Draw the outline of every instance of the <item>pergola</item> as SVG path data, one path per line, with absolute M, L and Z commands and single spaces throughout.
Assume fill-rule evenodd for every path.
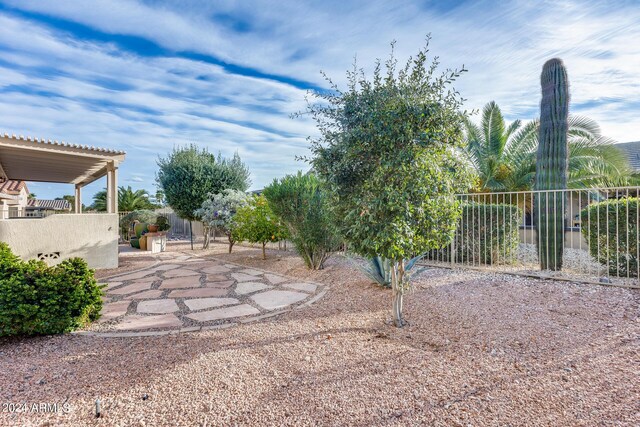
M 65 183 L 75 185 L 75 212 L 80 214 L 82 209 L 81 196 L 82 187 L 107 175 L 107 213 L 118 213 L 117 182 L 118 166 L 125 158 L 125 152 L 28 137 L 4 134 L 0 136 L 0 182 L 8 179 L 38 182 Z

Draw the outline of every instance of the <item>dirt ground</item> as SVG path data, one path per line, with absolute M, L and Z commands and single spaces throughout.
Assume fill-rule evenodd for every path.
M 323 271 L 309 271 L 294 253 L 268 251 L 268 260 L 262 260 L 260 250 L 237 246 L 232 254 L 225 254 L 226 247 L 218 243 L 209 251 L 197 253 L 331 285 L 330 292 L 313 306 L 259 322 L 226 329 L 161 337 L 129 338 L 101 338 L 72 335 L 0 340 L 0 404 L 0 425 L 148 425 L 298 425 L 571 426 L 640 426 L 640 291 L 438 269 L 428 270 L 417 277 L 415 291 L 406 297 L 405 312 L 409 325 L 399 330 L 390 324 L 390 291 L 373 285 L 344 258 L 333 257 Z M 124 266 L 132 270 L 154 261 L 138 259 Z M 50 412 L 33 410 L 33 404 L 49 404 Z M 171 243 L 170 250 L 188 250 L 188 245 Z M 100 399 L 101 418 L 95 418 L 95 399 Z

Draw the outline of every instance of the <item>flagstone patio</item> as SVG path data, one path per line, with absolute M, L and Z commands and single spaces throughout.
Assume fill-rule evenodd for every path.
M 149 268 L 112 277 L 103 281 L 106 285 L 102 318 L 88 330 L 78 333 L 83 334 L 111 336 L 133 336 L 156 335 L 225 327 L 238 323 L 260 320 L 293 309 L 303 308 L 321 298 L 326 291 L 326 286 L 317 283 L 305 282 L 282 275 L 208 258 L 173 253 L 158 255 L 158 263 Z

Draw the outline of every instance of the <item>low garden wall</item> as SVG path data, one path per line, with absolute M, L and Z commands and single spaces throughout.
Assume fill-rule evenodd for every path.
M 5 220 L 0 220 L 0 241 L 6 242 L 15 254 L 25 260 L 40 259 L 51 265 L 56 264 L 67 258 L 79 257 L 85 260 L 91 269 L 118 268 L 118 214 L 65 214 L 51 216 L 44 218 L 20 218 Z

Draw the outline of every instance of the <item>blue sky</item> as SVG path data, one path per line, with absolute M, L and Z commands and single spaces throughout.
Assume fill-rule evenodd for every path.
M 470 71 L 455 85 L 466 99 L 468 109 L 479 109 L 492 99 L 500 104 L 508 120 L 535 118 L 539 101 L 539 73 L 545 60 L 559 55 L 568 67 L 572 93 L 572 112 L 586 115 L 600 122 L 604 134 L 621 142 L 640 140 L 640 5 L 637 1 L 597 2 L 575 1 L 348 1 L 152 1 L 130 0 L 54 1 L 0 0 L 0 131 L 126 150 L 127 158 L 120 170 L 120 184 L 155 191 L 156 159 L 176 146 L 194 142 L 229 157 L 237 150 L 251 170 L 254 190 L 275 178 L 309 167 L 294 158 L 307 153 L 306 137 L 316 133 L 314 124 L 306 119 L 290 119 L 290 114 L 303 109 L 306 91 L 327 87 L 319 71 L 323 70 L 340 84 L 356 55 L 361 66 L 370 71 L 375 58 L 386 58 L 391 40 L 396 40 L 398 57 L 403 60 L 422 46 L 426 33 L 432 33 L 431 51 L 440 57 L 443 67 L 465 67 Z M 72 193 L 72 186 L 32 183 L 29 189 L 43 199 Z M 106 184 L 100 180 L 84 190 L 83 203 L 91 204 L 91 195 Z

